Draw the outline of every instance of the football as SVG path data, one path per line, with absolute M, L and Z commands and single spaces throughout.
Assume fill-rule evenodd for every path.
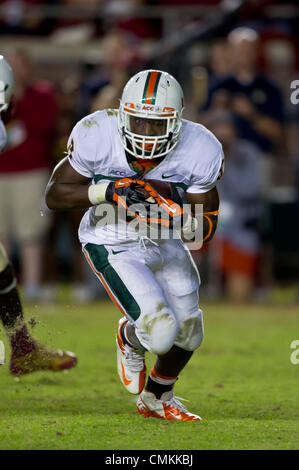
M 154 189 L 162 196 L 167 199 L 172 199 L 172 191 L 171 184 L 166 182 L 161 181 L 152 179 L 145 179 L 145 181 L 149 183 L 152 187 Z

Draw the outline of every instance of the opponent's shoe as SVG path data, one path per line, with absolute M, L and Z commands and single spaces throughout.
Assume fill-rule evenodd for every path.
M 139 394 L 143 389 L 145 385 L 146 373 L 144 350 L 138 350 L 131 347 L 123 341 L 121 333 L 121 328 L 128 320 L 124 317 L 119 320 L 116 337 L 117 357 L 117 366 L 118 374 L 122 383 L 129 392 L 133 394 Z
M 65 370 L 74 367 L 77 363 L 77 357 L 73 352 L 58 350 L 54 351 L 41 345 L 40 346 L 35 340 L 33 343 L 34 349 L 30 352 L 21 356 L 17 356 L 12 352 L 10 363 L 10 373 L 17 376 L 27 374 L 36 371 L 48 370 L 53 372 Z
M 180 421 L 201 421 L 201 418 L 197 415 L 190 413 L 174 395 L 173 391 L 164 392 L 159 400 L 157 399 L 153 393 L 144 390 L 140 395 L 137 401 L 137 405 L 138 413 L 145 416 L 146 418 L 153 417 L 165 420 Z

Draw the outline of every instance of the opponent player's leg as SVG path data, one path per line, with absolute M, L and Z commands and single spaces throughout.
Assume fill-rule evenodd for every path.
M 0 317 L 4 328 L 10 340 L 12 352 L 15 355 L 21 355 L 30 352 L 35 348 L 29 335 L 24 321 L 21 302 L 16 287 L 16 280 L 13 268 L 7 257 L 6 253 L 2 244 L 0 242 Z
M 122 382 L 130 393 L 139 393 L 143 388 L 145 380 L 144 350 L 148 350 L 156 354 L 166 353 L 172 346 L 177 335 L 177 322 L 174 315 L 167 305 L 161 289 L 152 271 L 145 262 L 144 253 L 138 252 L 138 245 L 133 249 L 127 249 L 122 246 L 113 248 L 101 245 L 87 244 L 83 251 L 91 267 L 105 287 L 113 301 L 125 316 L 119 323 L 117 336 L 118 346 L 118 371 Z
M 163 292 L 168 304 L 175 315 L 179 324 L 178 333 L 173 347 L 165 354 L 158 355 L 156 362 L 149 375 L 145 388 L 138 401 L 138 411 L 147 417 L 152 416 L 165 419 L 193 421 L 200 420 L 199 416 L 189 413 L 186 409 L 175 397 L 173 391 L 174 386 L 182 369 L 186 366 L 193 353 L 201 344 L 203 337 L 202 313 L 198 307 L 198 297 L 199 277 L 197 271 L 186 250 L 182 251 L 180 245 L 168 244 L 165 255 L 165 265 L 157 274 L 160 283 L 163 287 Z M 170 252 L 175 248 L 175 253 Z
M 72 367 L 76 364 L 77 360 L 73 353 L 60 351 L 51 351 L 41 346 L 32 338 L 28 332 L 23 313 L 22 306 L 16 285 L 16 280 L 13 268 L 7 257 L 6 252 L 0 242 L 0 318 L 10 341 L 11 349 L 10 372 L 15 375 L 20 375 L 38 370 L 62 370 Z

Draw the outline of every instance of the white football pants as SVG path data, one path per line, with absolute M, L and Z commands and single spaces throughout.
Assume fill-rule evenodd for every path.
M 200 283 L 199 274 L 189 252 L 181 240 L 162 240 L 157 243 L 143 236 L 139 241 L 132 241 L 116 245 L 99 245 L 88 243 L 83 247 L 83 251 L 91 268 L 103 284 L 112 300 L 135 327 L 136 335 L 143 346 L 152 353 L 162 355 L 169 351 L 174 344 L 188 351 L 192 351 L 199 347 L 203 338 L 203 326 L 202 313 L 198 306 L 198 290 Z

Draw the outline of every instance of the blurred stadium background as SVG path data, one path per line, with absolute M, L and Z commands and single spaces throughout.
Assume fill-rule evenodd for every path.
M 223 144 L 226 155 L 226 171 L 219 185 L 222 204 L 218 231 L 213 241 L 201 251 L 192 253 L 202 276 L 202 299 L 207 300 L 227 299 L 234 302 L 268 302 L 279 292 L 289 303 L 299 303 L 299 211 L 298 196 L 299 138 L 299 105 L 291 100 L 292 82 L 299 79 L 298 28 L 299 6 L 296 1 L 232 0 L 0 0 L 0 53 L 6 56 L 15 70 L 16 84 L 14 103 L 15 113 L 7 125 L 9 144 L 0 161 L 0 236 L 14 262 L 25 299 L 33 301 L 56 301 L 66 289 L 73 301 L 86 302 L 107 296 L 84 262 L 77 238 L 77 229 L 82 213 L 51 213 L 42 205 L 43 189 L 51 170 L 64 155 L 68 136 L 75 123 L 85 115 L 98 109 L 117 107 L 122 88 L 131 75 L 145 68 L 156 68 L 168 71 L 178 79 L 186 94 L 185 118 L 202 123 L 212 130 Z M 22 192 L 21 223 L 11 216 L 7 194 L 14 181 Z

